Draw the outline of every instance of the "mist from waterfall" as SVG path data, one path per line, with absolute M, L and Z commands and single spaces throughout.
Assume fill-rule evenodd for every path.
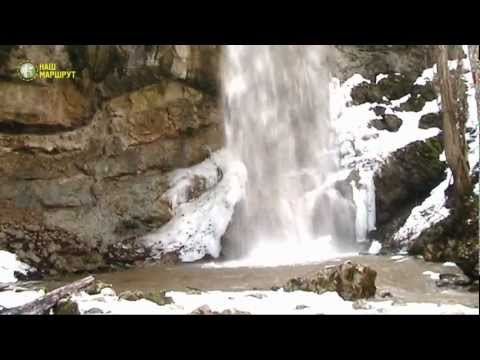
M 226 121 L 227 149 L 233 157 L 243 162 L 247 169 L 247 182 L 244 199 L 237 205 L 232 222 L 223 240 L 223 253 L 227 259 L 250 259 L 254 263 L 293 263 L 320 260 L 336 256 L 343 251 L 352 250 L 355 243 L 355 209 L 352 203 L 343 197 L 335 184 L 340 178 L 338 148 L 329 110 L 330 46 L 262 45 L 232 45 L 225 48 L 223 71 L 224 109 Z

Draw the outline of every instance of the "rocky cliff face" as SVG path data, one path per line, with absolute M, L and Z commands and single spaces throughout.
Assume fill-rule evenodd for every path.
M 352 150 L 347 152 L 347 156 L 354 155 L 347 162 L 349 168 L 374 171 L 375 205 L 376 230 L 369 233 L 370 238 L 380 240 L 384 247 L 407 250 L 411 255 L 422 255 L 427 261 L 454 261 L 471 279 L 478 279 L 478 190 L 467 199 L 464 214 L 457 215 L 450 209 L 449 200 L 452 190 L 445 161 L 441 155 L 444 149 L 443 138 L 442 113 L 439 106 L 438 92 L 433 68 L 435 57 L 430 47 L 420 46 L 337 46 L 338 67 L 336 76 L 343 81 L 351 80 L 354 73 L 362 79 L 350 89 L 351 107 L 363 110 L 356 113 L 364 117 L 373 116 L 372 120 L 360 119 L 356 131 L 368 126 L 375 132 L 360 139 L 348 139 L 353 145 Z M 460 98 L 469 97 L 468 106 L 463 106 L 464 117 L 468 119 L 466 126 L 468 149 L 472 180 L 475 185 L 478 181 L 478 115 L 475 102 L 471 95 L 470 70 L 464 63 L 459 70 L 457 61 L 449 64 L 451 72 L 461 71 L 464 82 L 458 82 L 458 93 Z M 394 142 L 403 135 L 418 132 L 419 139 L 410 139 L 386 154 L 376 157 L 376 147 L 390 147 L 382 139 Z M 466 55 L 459 46 L 450 46 L 449 60 L 465 59 Z M 421 135 L 423 131 L 437 129 L 438 134 L 434 136 Z M 477 48 L 470 48 L 470 59 L 475 59 Z M 475 74 L 475 61 L 471 61 L 471 66 Z M 371 152 L 362 155 L 364 149 Z M 385 136 L 392 132 L 395 136 Z M 405 133 L 405 126 L 409 127 Z
M 370 111 L 372 118 L 364 124 L 374 132 L 363 138 L 364 148 L 369 150 L 369 154 L 365 155 L 354 146 L 354 157 L 348 166 L 361 169 L 365 167 L 370 171 L 374 170 L 376 230 L 369 235 L 383 242 L 384 246 L 395 245 L 391 243 L 393 234 L 402 226 L 413 208 L 424 200 L 429 194 L 445 177 L 446 164 L 439 159 L 443 149 L 442 133 L 431 137 L 421 134 L 425 129 L 438 129 L 437 133 L 442 127 L 442 116 L 437 105 L 429 106 L 436 102 L 438 96 L 433 79 L 418 82 L 427 68 L 432 68 L 435 59 L 430 46 L 404 45 L 386 45 L 372 46 L 361 45 L 357 46 L 336 46 L 336 56 L 337 60 L 336 75 L 342 82 L 351 78 L 355 74 L 361 75 L 364 80 L 351 88 L 351 107 L 363 108 Z M 393 141 L 404 136 L 405 141 L 388 153 L 376 153 L 373 149 L 378 145 L 378 150 L 386 146 L 385 142 Z M 456 47 L 451 46 L 449 55 L 452 60 L 457 58 Z M 415 135 L 411 136 L 416 131 L 420 140 L 415 140 Z M 387 136 L 388 132 L 397 135 Z M 436 111 L 429 112 L 429 107 Z M 377 145 L 371 145 L 376 140 Z
M 120 259 L 132 261 L 145 255 L 143 249 L 132 250 L 127 241 L 159 227 L 171 218 L 170 204 L 159 199 L 168 190 L 167 173 L 177 168 L 188 167 L 205 159 L 209 153 L 223 146 L 224 138 L 223 122 L 217 96 L 220 50 L 218 46 L 159 45 L 155 46 L 130 46 L 0 46 L 0 193 L 0 247 L 17 253 L 20 259 L 42 269 L 62 271 L 94 270 Z M 56 63 L 59 68 L 77 70 L 76 79 L 23 81 L 17 78 L 17 65 L 27 59 L 34 63 Z
M 146 258 L 148 250 L 133 240 L 165 225 L 172 217 L 172 204 L 168 202 L 169 176 L 173 170 L 198 164 L 224 144 L 224 126 L 219 102 L 220 46 L 157 45 L 107 46 L 0 46 L 0 248 L 15 252 L 21 260 L 50 273 L 95 270 L 120 263 L 127 264 Z M 429 47 L 408 45 L 382 45 L 378 46 L 336 46 L 336 75 L 342 82 L 359 73 L 367 80 L 353 87 L 351 94 L 352 105 L 360 107 L 375 104 L 362 127 L 375 130 L 360 138 L 361 145 L 384 141 L 384 134 L 400 135 L 411 128 L 412 118 L 419 118 L 413 129 L 441 129 L 441 112 L 435 111 L 419 115 L 427 103 L 438 99 L 433 81 L 415 82 L 434 63 Z M 375 189 L 375 212 L 377 232 L 371 235 L 387 244 L 415 207 L 445 178 L 445 164 L 439 159 L 443 149 L 441 134 L 436 136 L 408 142 L 393 151 L 377 165 L 373 178 Z M 35 63 L 56 63 L 59 68 L 77 70 L 75 80 L 37 80 L 26 82 L 17 78 L 17 66 L 27 59 Z M 378 161 L 363 154 L 357 143 L 353 147 L 352 173 L 343 187 L 353 205 L 353 192 L 349 185 L 357 170 Z M 420 254 L 427 248 L 432 254 L 431 259 L 446 259 L 449 255 L 433 246 L 442 232 L 434 227 L 416 251 Z M 198 179 L 189 191 L 191 198 L 199 197 L 206 188 L 205 179 Z M 348 127 L 357 128 L 350 117 Z M 452 48 L 452 58 L 457 57 Z

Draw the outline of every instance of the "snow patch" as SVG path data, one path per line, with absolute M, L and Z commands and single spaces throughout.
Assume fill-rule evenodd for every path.
M 9 290 L 7 291 L 0 291 L 0 306 L 7 308 L 11 308 L 21 306 L 28 303 L 33 301 L 42 296 L 46 294 L 43 290 L 37 291 L 31 290 L 33 291 L 19 291 Z
M 369 254 L 374 255 L 378 254 L 382 248 L 382 244 L 379 242 L 375 240 L 371 243 L 369 250 L 368 251 Z
M 18 260 L 16 255 L 12 253 L 6 251 L 0 250 L 0 283 L 5 283 L 16 282 L 17 280 L 13 273 L 16 271 L 26 275 L 29 271 L 33 271 L 34 269 L 28 265 L 19 261 Z
M 375 81 L 377 85 L 382 79 L 388 78 L 389 75 L 387 74 L 378 74 L 376 77 L 376 81 Z
M 434 66 L 430 68 L 424 70 L 422 74 L 414 83 L 414 85 L 419 85 L 423 86 L 427 84 L 427 82 L 429 82 L 433 81 L 436 71 L 436 66 Z
M 445 192 L 451 180 L 451 173 L 450 169 L 447 169 L 447 175 L 445 180 L 432 190 L 429 197 L 423 201 L 420 205 L 414 208 L 404 224 L 393 236 L 393 240 L 401 244 L 416 238 L 426 229 L 446 218 L 450 214 L 450 210 L 445 207 Z
M 448 267 L 457 267 L 457 265 L 455 263 L 451 262 L 447 262 L 443 263 L 443 266 Z
M 158 231 L 145 237 L 143 241 L 144 245 L 152 250 L 152 258 L 160 257 L 165 253 L 178 251 L 180 259 L 185 262 L 191 262 L 201 259 L 206 255 L 210 255 L 215 258 L 219 256 L 221 248 L 221 239 L 232 217 L 235 204 L 242 198 L 246 179 L 246 169 L 243 163 L 233 159 L 223 150 L 216 153 L 199 166 L 191 168 L 173 176 L 177 180 L 176 185 L 168 195 L 176 205 L 174 217 Z M 212 177 L 217 177 L 217 166 L 222 170 L 223 178 L 198 198 L 185 202 L 184 190 L 189 187 L 188 180 L 199 174 L 210 176 L 209 184 L 213 185 Z M 212 166 L 214 162 L 215 172 Z

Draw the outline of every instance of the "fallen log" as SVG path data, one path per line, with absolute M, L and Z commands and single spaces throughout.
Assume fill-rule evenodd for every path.
M 7 309 L 0 312 L 0 315 L 38 315 L 47 314 L 49 310 L 55 306 L 59 300 L 88 287 L 95 282 L 95 278 L 92 275 L 77 281 L 54 290 L 31 302 L 18 307 Z

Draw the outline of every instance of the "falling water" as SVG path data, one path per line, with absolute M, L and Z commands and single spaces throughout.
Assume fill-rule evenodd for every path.
M 224 253 L 227 258 L 247 258 L 259 261 L 275 261 L 283 263 L 317 260 L 334 256 L 347 245 L 355 242 L 355 210 L 353 204 L 342 196 L 335 185 L 339 177 L 338 157 L 335 133 L 330 121 L 329 106 L 329 46 L 324 46 L 248 45 L 226 47 L 223 73 L 226 118 L 227 148 L 232 155 L 244 163 L 248 172 L 248 178 L 245 197 L 237 206 L 233 220 L 224 240 Z

